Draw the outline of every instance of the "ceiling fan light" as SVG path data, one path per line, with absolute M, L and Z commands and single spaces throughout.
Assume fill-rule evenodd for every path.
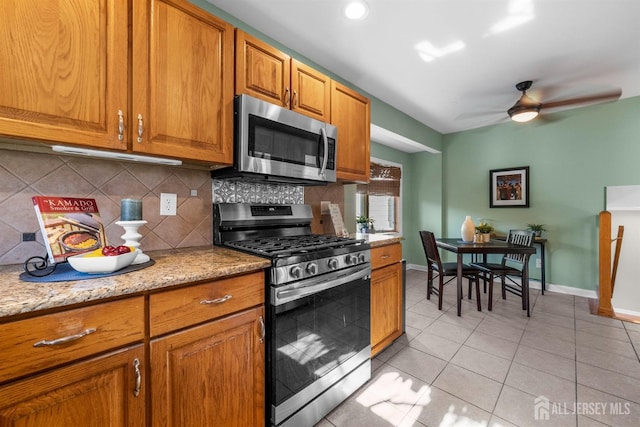
M 540 108 L 539 106 L 531 106 L 515 105 L 508 110 L 508 113 L 512 120 L 520 123 L 529 121 L 533 119 L 538 116 Z

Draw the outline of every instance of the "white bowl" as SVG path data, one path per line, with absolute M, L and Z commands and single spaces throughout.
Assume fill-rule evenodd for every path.
M 136 250 L 123 254 L 115 256 L 91 256 L 87 253 L 69 257 L 67 259 L 72 268 L 80 272 L 92 274 L 97 274 L 112 273 L 128 266 L 133 262 L 140 251 L 137 248 Z

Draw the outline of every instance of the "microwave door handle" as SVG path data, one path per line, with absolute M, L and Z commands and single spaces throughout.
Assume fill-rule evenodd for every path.
M 320 132 L 323 139 L 324 145 L 324 153 L 322 166 L 320 171 L 319 172 L 319 176 L 320 176 L 324 177 L 328 160 L 328 140 L 326 132 L 324 128 L 320 128 Z

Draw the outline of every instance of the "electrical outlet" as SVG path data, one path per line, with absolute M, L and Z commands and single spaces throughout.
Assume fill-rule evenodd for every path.
M 536 258 L 536 262 L 535 264 L 536 268 L 541 268 L 541 260 L 540 258 Z
M 171 216 L 176 215 L 177 205 L 177 194 L 171 193 L 160 193 L 160 215 L 167 216 Z

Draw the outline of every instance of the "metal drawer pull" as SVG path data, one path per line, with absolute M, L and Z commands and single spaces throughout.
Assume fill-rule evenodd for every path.
M 223 303 L 227 301 L 232 298 L 232 295 L 226 294 L 228 295 L 223 296 L 223 297 L 210 300 L 204 300 L 199 303 L 201 304 L 218 304 Z
M 266 333 L 266 330 L 264 320 L 262 316 L 259 316 L 259 320 L 261 329 L 261 334 L 259 340 L 261 344 L 262 342 L 263 344 Z
M 137 397 L 139 396 L 141 388 L 141 378 L 140 363 L 138 358 L 135 358 L 133 362 L 134 371 L 135 377 L 135 386 L 133 392 L 134 396 Z
M 77 340 L 92 333 L 96 332 L 97 328 L 89 328 L 78 334 L 68 336 L 52 340 L 42 340 L 33 344 L 34 347 L 54 346 L 64 344 L 73 341 Z
M 390 258 L 390 255 L 381 255 L 380 258 L 382 259 L 386 259 Z

